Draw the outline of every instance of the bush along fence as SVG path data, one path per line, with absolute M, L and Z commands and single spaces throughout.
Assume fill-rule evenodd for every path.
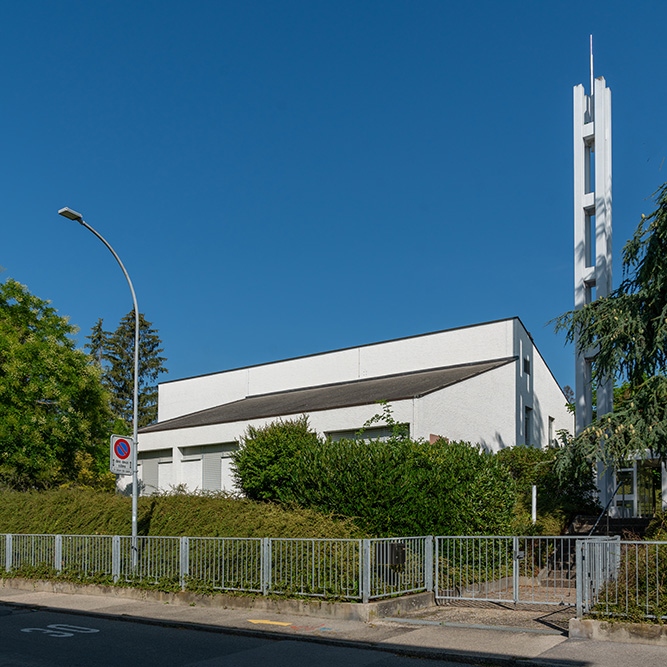
M 667 619 L 667 542 L 649 541 L 629 541 L 592 539 L 577 544 L 577 578 L 582 583 L 577 588 L 577 605 L 578 615 L 589 614 L 598 618 L 623 619 L 638 621 L 646 620 L 664 623 Z
M 587 614 L 654 620 L 667 620 L 667 542 L 628 542 L 613 538 L 581 538 L 558 536 L 435 537 L 431 536 L 358 539 L 230 538 L 92 536 L 0 534 L 0 569 L 3 564 L 7 576 L 54 578 L 78 582 L 148 587 L 162 590 L 219 591 L 321 598 L 366 602 L 415 592 L 430 591 L 441 601 L 466 600 L 576 606 L 578 617 Z

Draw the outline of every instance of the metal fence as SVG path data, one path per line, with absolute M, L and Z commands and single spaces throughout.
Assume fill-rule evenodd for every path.
M 592 539 L 577 545 L 577 581 L 582 583 L 578 586 L 577 615 L 591 614 L 600 617 L 620 617 L 634 619 L 667 620 L 667 542 L 645 541 L 627 541 L 616 539 Z
M 0 569 L 17 574 L 50 576 L 54 574 L 76 580 L 103 583 L 140 583 L 173 589 L 236 591 L 256 593 L 337 598 L 367 601 L 432 588 L 432 537 L 393 538 L 380 540 L 334 539 L 144 537 L 112 536 L 28 535 L 0 534 Z
M 492 602 L 556 605 L 574 605 L 576 601 L 576 538 L 564 536 L 472 536 L 435 537 L 435 597 L 442 600 L 472 600 Z
M 513 601 L 513 587 L 514 537 L 473 537 L 453 536 L 451 537 L 436 537 L 435 542 L 435 589 L 436 599 L 451 600 L 467 599 L 483 601 L 508 602 Z
M 525 536 L 463 537 L 409 537 L 374 539 L 317 539 L 152 537 L 0 534 L 0 570 L 22 576 L 59 576 L 83 582 L 145 584 L 168 589 L 234 591 L 368 601 L 420 591 L 434 591 L 436 599 L 556 605 L 577 605 L 577 615 L 594 614 L 603 617 L 667 619 L 667 542 L 622 541 L 617 538 L 529 537 Z
M 242 591 L 257 593 L 268 592 L 263 575 L 263 565 L 266 548 L 266 541 L 260 538 L 187 538 L 189 542 L 187 568 L 184 573 L 191 585 L 195 583 L 203 588 L 209 587 L 214 590 Z
M 267 567 L 266 579 L 269 591 L 291 595 L 300 595 L 321 597 L 330 595 L 333 590 L 340 597 L 356 599 L 362 597 L 361 585 L 362 575 L 362 545 L 360 540 L 344 539 L 269 539 L 268 544 L 269 552 L 264 560 Z
M 364 563 L 368 563 L 365 572 L 364 590 L 369 592 L 369 598 L 376 599 L 414 592 L 433 590 L 433 536 L 419 537 L 390 538 L 366 540 L 365 545 Z

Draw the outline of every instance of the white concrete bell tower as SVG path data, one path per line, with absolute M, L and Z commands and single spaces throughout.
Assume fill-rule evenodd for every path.
M 590 63 L 590 95 L 586 95 L 583 84 L 576 85 L 573 92 L 574 132 L 574 285 L 575 309 L 579 309 L 596 299 L 608 296 L 612 290 L 612 237 L 611 92 L 602 76 L 594 80 L 593 69 L 592 36 L 591 38 Z M 591 362 L 597 350 L 593 349 L 582 353 L 576 352 L 575 392 L 576 410 L 575 428 L 578 435 L 592 420 Z M 597 384 L 597 413 L 601 415 L 613 411 L 613 378 Z M 612 474 L 606 474 L 599 481 L 603 505 L 614 489 L 607 488 L 613 484 Z

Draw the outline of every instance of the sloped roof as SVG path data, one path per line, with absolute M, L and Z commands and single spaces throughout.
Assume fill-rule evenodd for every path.
M 463 381 L 515 361 L 517 357 L 506 358 L 438 368 L 297 389 L 253 396 L 154 424 L 140 429 L 140 433 L 146 433 L 211 425 L 264 418 L 300 414 L 323 410 L 371 404 L 381 401 L 405 400 L 422 396 Z

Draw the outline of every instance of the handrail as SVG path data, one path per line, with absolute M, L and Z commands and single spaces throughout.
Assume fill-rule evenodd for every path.
M 607 504 L 601 513 L 598 517 L 593 527 L 587 536 L 591 537 L 599 523 L 601 519 L 605 514 L 608 510 L 616 495 L 624 482 L 621 481 L 616 488 Z

